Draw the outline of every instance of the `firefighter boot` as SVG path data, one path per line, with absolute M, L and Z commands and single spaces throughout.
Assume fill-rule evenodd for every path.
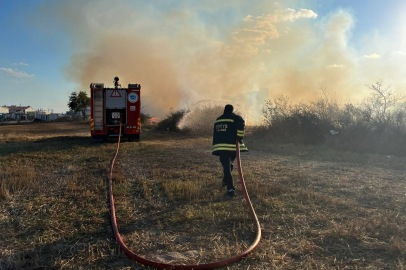
M 228 196 L 233 197 L 234 197 L 235 193 L 235 189 L 234 188 L 232 189 L 228 189 L 227 194 Z

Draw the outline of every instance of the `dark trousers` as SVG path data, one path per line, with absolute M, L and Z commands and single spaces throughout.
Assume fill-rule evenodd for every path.
M 226 153 L 220 154 L 220 161 L 223 167 L 224 176 L 223 181 L 227 186 L 227 190 L 234 189 L 233 178 L 231 172 L 233 167 L 232 163 L 235 159 L 236 157 L 236 153 L 234 152 L 230 152 L 232 153 Z

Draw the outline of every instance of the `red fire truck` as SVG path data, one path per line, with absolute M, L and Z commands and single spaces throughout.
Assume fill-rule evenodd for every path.
M 114 81 L 115 88 L 105 88 L 103 83 L 90 83 L 91 97 L 91 136 L 96 140 L 100 141 L 112 136 L 119 136 L 120 118 L 122 122 L 121 136 L 128 137 L 131 140 L 140 141 L 141 125 L 141 118 L 140 109 L 141 103 L 140 98 L 141 84 L 129 84 L 127 88 L 121 88 L 121 86 L 118 82 L 119 78 L 115 76 Z

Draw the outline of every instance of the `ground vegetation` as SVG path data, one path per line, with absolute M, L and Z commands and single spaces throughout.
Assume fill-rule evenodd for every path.
M 263 238 L 257 250 L 245 259 L 226 269 L 405 269 L 406 247 L 406 189 L 405 185 L 406 159 L 402 157 L 389 157 L 381 154 L 340 150 L 319 145 L 269 142 L 266 138 L 258 140 L 248 128 L 245 143 L 251 151 L 242 156 L 244 173 L 248 190 L 262 226 Z M 0 243 L 0 269 L 149 269 L 130 260 L 119 251 L 111 230 L 107 196 L 109 164 L 116 147 L 115 139 L 102 144 L 92 142 L 88 123 L 66 122 L 8 126 L 0 126 Z M 201 263 L 229 257 L 245 249 L 254 238 L 254 225 L 250 218 L 238 182 L 236 197 L 230 200 L 221 187 L 222 172 L 218 158 L 211 155 L 211 137 L 197 136 L 186 133 L 166 133 L 144 126 L 143 140 L 139 142 L 122 142 L 113 180 L 119 230 L 128 246 L 139 254 L 158 261 L 182 263 Z

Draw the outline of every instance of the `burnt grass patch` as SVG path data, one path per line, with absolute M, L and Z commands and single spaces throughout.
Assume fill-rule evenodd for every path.
M 406 231 L 405 207 L 406 203 L 405 158 L 373 154 L 341 152 L 323 147 L 311 146 L 265 144 L 250 136 L 248 131 L 246 142 L 251 152 L 242 156 L 244 174 L 248 190 L 261 224 L 263 237 L 258 248 L 245 259 L 227 268 L 235 269 L 405 269 Z M 96 145 L 90 140 L 88 123 L 73 122 L 31 125 L 0 126 L 0 269 L 151 269 L 133 262 L 120 252 L 111 230 L 107 180 L 110 162 L 116 147 L 114 141 Z M 141 255 L 151 259 L 188 264 L 210 262 L 232 256 L 245 249 L 255 237 L 254 225 L 245 204 L 236 172 L 234 172 L 237 190 L 236 197 L 230 200 L 221 187 L 222 172 L 218 158 L 211 155 L 211 138 L 178 133 L 162 133 L 150 128 L 143 134 L 141 143 L 123 141 L 114 172 L 113 184 L 119 229 L 126 244 Z

